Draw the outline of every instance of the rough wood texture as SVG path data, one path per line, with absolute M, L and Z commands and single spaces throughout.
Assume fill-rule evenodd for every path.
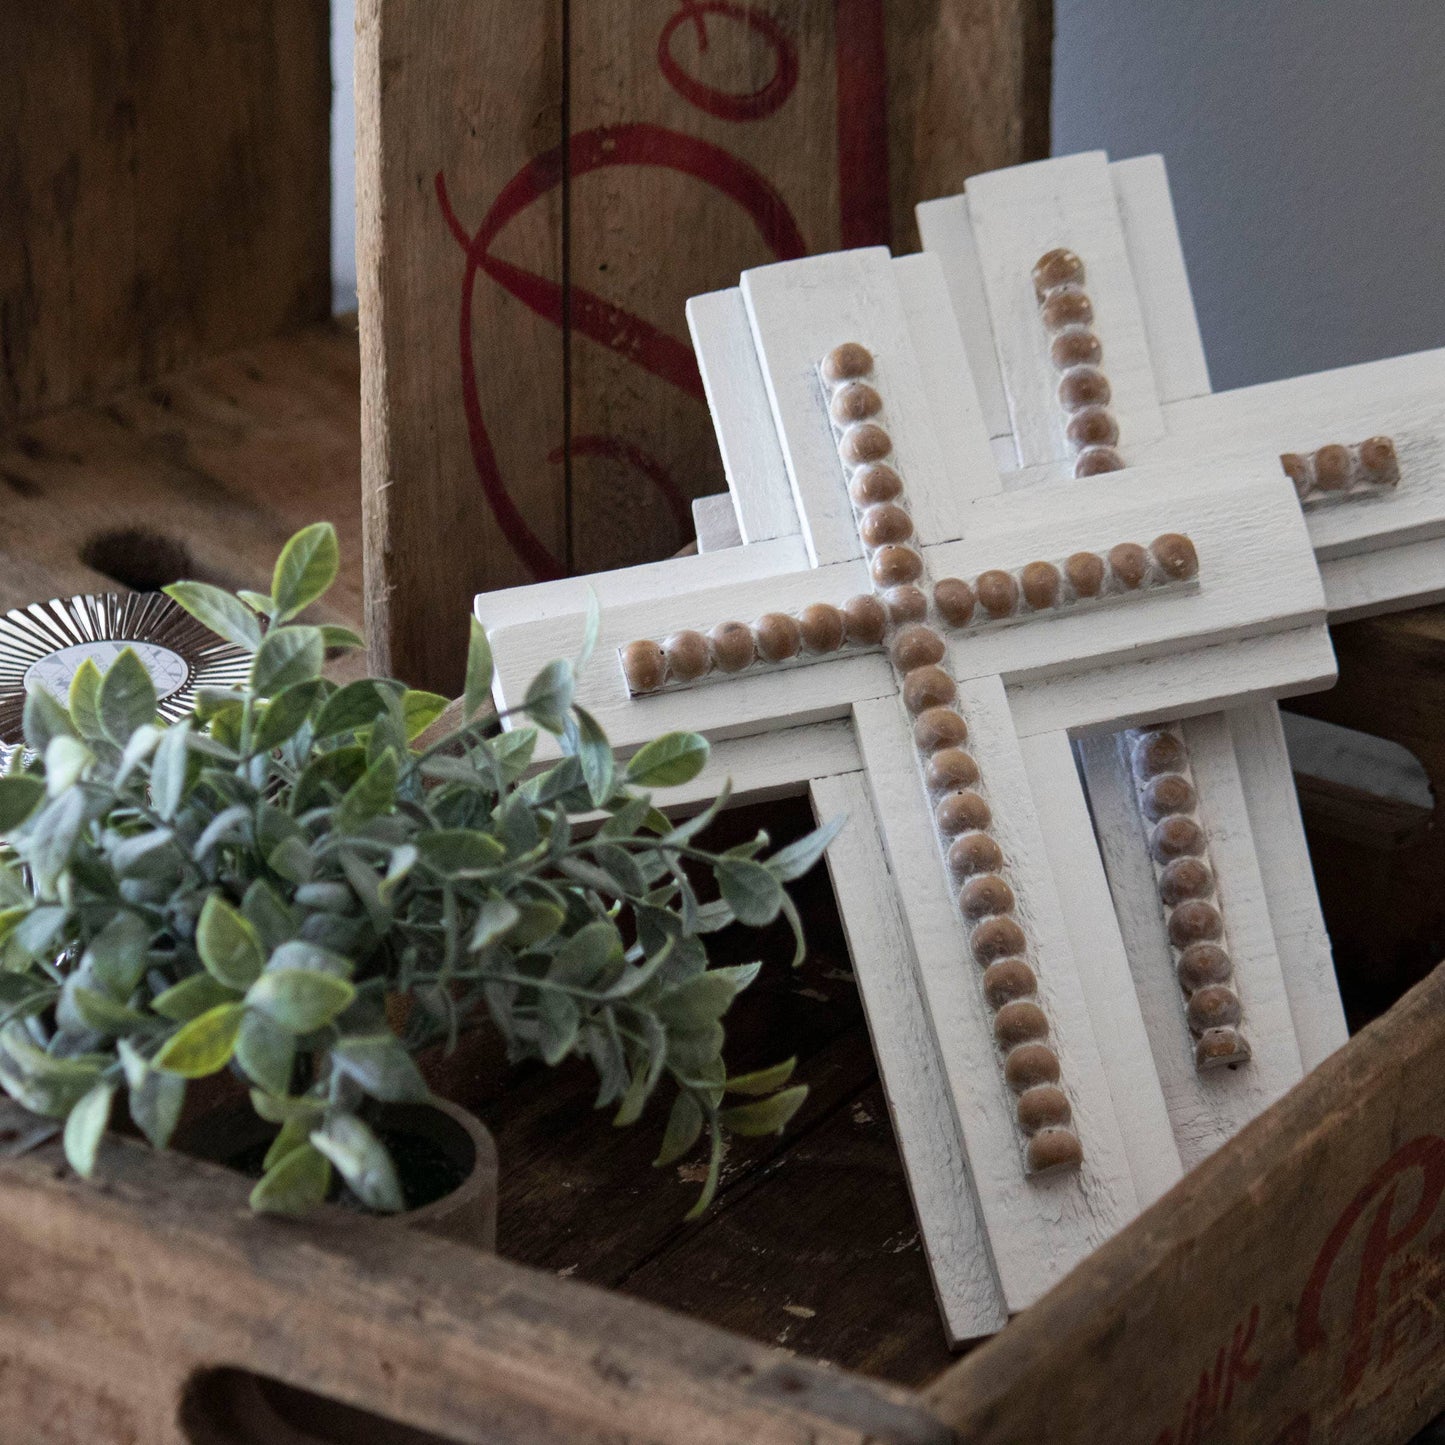
M 1445 1404 L 1438 1302 L 1445 1285 L 1439 1233 L 1445 1210 L 1445 1105 L 1437 1083 L 1445 1063 L 1445 969 L 1439 969 L 1383 1019 L 1352 1041 L 991 1343 L 954 1368 L 927 1393 L 932 1406 L 972 1445 L 1037 1440 L 1072 1442 L 1125 1438 L 1160 1445 L 1211 1438 L 1289 1445 L 1403 1442 Z
M 325 0 L 226 0 L 224 7 L 198 7 L 189 0 L 0 0 L 0 390 L 0 435 L 18 420 L 84 401 L 330 312 L 329 197 L 329 8 Z
M 958 187 L 971 171 L 1016 162 L 1047 150 L 1049 5 L 1043 0 L 814 1 L 797 7 L 669 0 L 517 8 L 496 0 L 361 0 L 358 52 L 358 161 L 370 615 L 377 660 L 417 684 L 452 690 L 460 684 L 463 644 L 430 627 L 480 590 L 669 556 L 691 532 L 688 501 L 721 485 L 702 384 L 682 327 L 685 298 L 733 282 L 741 269 L 771 260 L 875 242 L 915 245 L 912 199 Z

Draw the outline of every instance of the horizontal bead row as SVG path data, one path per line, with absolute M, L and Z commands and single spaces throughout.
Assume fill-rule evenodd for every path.
M 1195 1040 L 1195 1063 L 1200 1070 L 1236 1065 L 1250 1059 L 1250 1048 L 1241 1031 L 1241 1003 L 1231 983 L 1233 968 L 1226 946 L 1225 928 L 1186 745 L 1177 725 L 1136 731 L 1129 735 L 1131 766 L 1139 808 L 1148 829 L 1156 882 L 1177 974 L 1185 999 L 1187 1023 Z
M 925 560 L 915 541 L 901 477 L 886 461 L 893 443 L 879 420 L 883 400 L 872 379 L 873 359 L 865 347 L 848 342 L 830 352 L 820 365 L 842 462 L 851 469 L 849 488 L 859 532 L 885 615 L 884 639 L 911 717 L 930 802 L 950 873 L 959 885 L 957 900 L 973 960 L 979 967 L 1006 1079 L 1017 1095 L 1016 1118 L 1025 1135 L 1025 1165 L 1030 1174 L 1079 1166 L 1083 1156 L 1068 1097 L 1060 1086 L 1060 1060 L 1049 1043 L 1049 1021 L 1037 999 L 1037 978 L 1026 960 L 1027 938 L 1015 915 L 1016 902 L 1002 851 L 989 831 L 993 821 L 977 761 L 967 749 L 968 727 L 957 707 L 957 683 L 946 667 L 947 643 L 941 631 L 929 623 Z M 1009 613 L 1018 607 L 1025 577 L 1000 571 L 934 594 L 935 605 L 947 621 L 944 602 L 962 587 L 993 597 L 986 579 L 995 576 L 1017 593 Z M 1063 594 L 1062 575 L 1055 570 L 1054 598 Z
M 1111 388 L 1107 375 L 1100 369 L 1102 345 L 1092 326 L 1095 311 L 1083 284 L 1086 272 L 1081 258 L 1071 250 L 1060 248 L 1047 252 L 1033 267 L 1032 277 L 1043 323 L 1051 338 L 1050 357 L 1059 375 L 1057 396 L 1067 415 L 1064 433 L 1075 454 L 1074 476 L 1087 477 L 1121 469 L 1126 464 L 1118 450 L 1119 426 L 1110 406 Z
M 1376 436 L 1354 445 L 1331 443 L 1310 453 L 1284 453 L 1280 458 L 1283 469 L 1292 480 L 1301 503 L 1309 507 L 1397 486 L 1400 480 L 1398 457 L 1392 438 L 1386 436 Z

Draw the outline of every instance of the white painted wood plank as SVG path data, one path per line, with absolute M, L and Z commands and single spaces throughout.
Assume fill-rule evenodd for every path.
M 825 855 L 849 944 L 850 954 L 935 1289 L 951 1345 L 1000 1330 L 1008 1318 L 962 1151 L 962 1144 L 917 975 L 917 964 L 865 778 L 856 773 L 816 780 L 810 790 L 819 822 L 843 814 L 849 820 Z
M 923 790 L 908 720 L 897 698 L 859 704 L 856 710 L 860 750 L 899 893 L 1000 1283 L 1010 1312 L 1026 1307 L 1137 1212 L 1138 1200 L 1114 1106 L 1097 1048 L 1001 685 L 981 679 L 965 689 L 961 704 L 994 818 L 991 829 L 1006 857 L 1018 905 L 1016 915 L 1030 938 L 1042 1005 L 1047 1013 L 1085 1159 L 1079 1170 L 1030 1178 L 1022 1167 L 1022 1139 L 991 1031 L 991 1017 L 954 903 Z
M 1156 392 L 1163 403 L 1208 394 L 1211 388 L 1206 358 L 1189 283 L 1163 158 L 1157 154 L 1110 163 L 1109 174 L 1114 190 L 1154 372 Z
M 741 545 L 743 540 L 739 527 L 734 501 L 731 493 L 721 493 L 692 499 L 692 509 L 698 553 L 705 554 Z
M 919 204 L 914 210 L 925 251 L 939 258 L 964 347 L 971 364 L 985 422 L 991 438 L 1008 438 L 1006 469 L 1017 465 L 1007 400 L 995 347 L 992 326 L 965 195 L 961 194 Z
M 1102 368 L 1109 377 L 1124 456 L 1132 457 L 1133 449 L 1162 435 L 1164 427 L 1148 344 L 1107 160 L 1103 152 L 1092 152 L 988 173 L 969 179 L 965 190 L 1021 465 L 1063 458 L 1070 450 L 1064 432 L 1065 413 L 1056 400 L 1057 379 L 1031 276 L 1032 266 L 1044 253 L 1066 246 L 1080 255 L 1085 267 L 1084 288 L 1094 306 L 1093 328 L 1103 344 Z
M 842 719 L 714 743 L 704 770 L 689 783 L 657 791 L 655 801 L 666 813 L 682 815 L 698 811 L 717 797 L 725 780 L 730 783 L 730 799 L 736 803 L 756 803 L 803 794 L 811 781 L 857 771 L 861 766 L 852 719 Z
M 1056 883 L 1065 924 L 1141 1207 L 1150 1205 L 1182 1177 L 1181 1164 L 1109 890 L 1068 734 L 1060 731 L 1020 739 L 1021 751 L 1047 857 Z
M 1445 601 L 1445 537 L 1406 543 L 1383 550 L 1347 555 L 1321 561 L 1320 567 L 1331 622 L 1341 622 Z
M 917 253 L 893 261 L 895 275 L 932 410 L 935 431 L 960 482 L 960 501 L 998 494 L 1002 488 L 979 395 L 937 257 Z M 960 536 L 964 515 L 961 508 L 955 513 Z M 931 541 L 951 540 L 941 536 L 926 538 Z M 905 477 L 911 492 L 912 478 Z
M 825 564 L 861 555 L 861 548 L 817 368 L 828 352 L 844 341 L 861 342 L 875 357 L 873 383 L 884 399 L 883 423 L 894 443 L 892 462 L 906 480 L 906 494 L 919 538 L 928 543 L 962 535 L 967 487 L 960 458 L 948 454 L 935 429 L 931 401 L 890 256 L 885 248 L 871 248 L 781 263 L 743 273 L 742 288 L 804 532 L 814 563 Z
M 1348 1031 L 1333 966 L 1331 950 L 1311 867 L 1294 783 L 1277 705 L 1265 703 L 1233 709 L 1227 714 L 1259 867 L 1269 902 L 1270 915 L 1303 1068 L 1311 1070 L 1347 1041 Z
M 1215 714 L 1183 725 L 1205 828 L 1210 838 L 1228 949 L 1235 963 L 1234 986 L 1242 1003 L 1242 1029 L 1254 1053 L 1248 1064 L 1203 1072 L 1198 1071 L 1152 866 L 1142 843 L 1146 836 L 1121 735 L 1085 739 L 1080 745 L 1090 800 L 1139 999 L 1183 1164 L 1193 1168 L 1302 1077 L 1301 1060 L 1261 879 L 1247 840 L 1240 847 L 1240 834 L 1249 824 L 1227 721 Z
M 800 526 L 784 459 L 777 438 L 741 292 L 736 287 L 691 298 L 685 310 L 742 536 L 748 544 L 800 533 Z

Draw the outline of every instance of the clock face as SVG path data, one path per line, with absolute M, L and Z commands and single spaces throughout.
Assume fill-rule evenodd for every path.
M 24 685 L 27 693 L 42 687 L 63 703 L 68 697 L 71 682 L 85 660 L 92 660 L 103 674 L 111 667 L 124 649 L 129 647 L 136 653 L 149 672 L 158 698 L 163 700 L 179 691 L 189 679 L 190 667 L 181 655 L 156 643 L 130 639 L 85 642 L 62 648 L 33 663 L 24 674 Z

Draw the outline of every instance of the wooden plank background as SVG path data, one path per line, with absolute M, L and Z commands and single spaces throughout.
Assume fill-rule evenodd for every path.
M 226 0 L 213 6 L 173 0 L 0 0 L 0 436 L 16 421 L 85 401 L 294 325 L 329 316 L 330 74 L 327 0 Z
M 692 536 L 688 502 L 725 485 L 684 321 L 686 297 L 735 283 L 740 269 L 796 255 L 880 242 L 915 247 L 913 202 L 960 189 L 967 175 L 1046 153 L 1051 6 L 1044 0 L 597 0 L 550 0 L 520 9 L 504 0 L 360 0 L 358 52 L 358 189 L 369 627 L 377 666 L 441 691 L 459 687 L 468 600 L 477 591 L 664 557 Z

